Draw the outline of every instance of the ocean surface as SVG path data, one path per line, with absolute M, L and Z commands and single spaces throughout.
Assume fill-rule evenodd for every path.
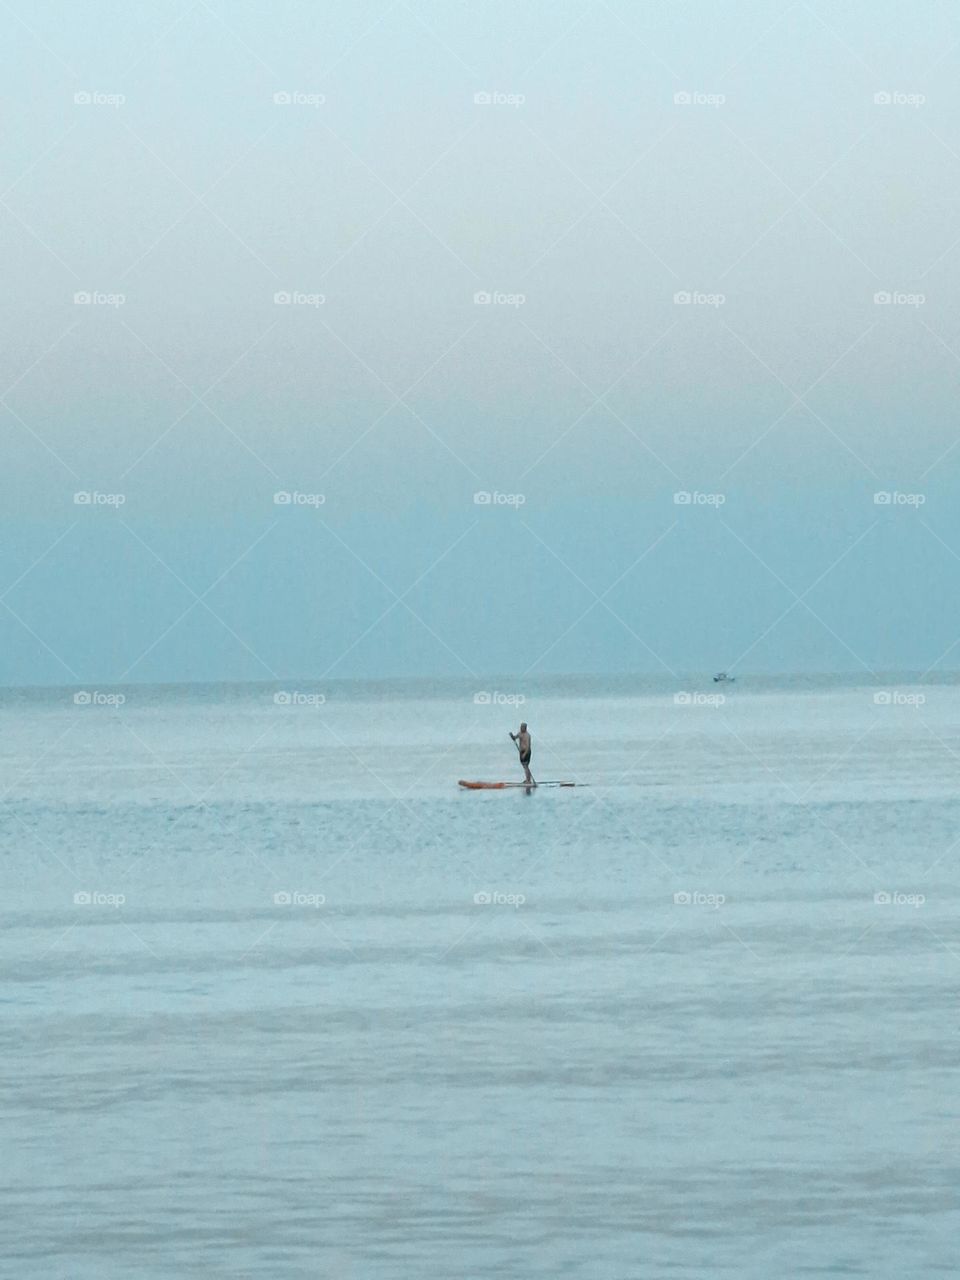
M 960 684 L 904 677 L 748 679 L 717 686 L 706 675 L 678 687 L 654 679 L 412 682 L 0 690 L 0 1063 L 0 1274 L 25 1280 L 149 1280 L 186 1277 L 406 1280 L 492 1277 L 687 1280 L 715 1277 L 956 1276 L 959 1234 Z M 531 726 L 535 777 L 581 781 L 580 789 L 460 793 L 456 780 L 522 777 L 508 736 L 523 717 Z

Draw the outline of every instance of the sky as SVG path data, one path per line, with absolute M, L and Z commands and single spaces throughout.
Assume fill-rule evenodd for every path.
M 619 2 L 156 0 L 148 6 L 10 1 L 0 16 L 8 69 L 3 91 L 0 210 L 5 287 L 0 304 L 0 685 L 529 674 L 954 670 L 960 665 L 960 425 L 956 409 L 960 370 L 960 12 L 947 3 Z

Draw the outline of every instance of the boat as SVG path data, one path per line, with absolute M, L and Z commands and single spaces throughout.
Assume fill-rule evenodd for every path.
M 713 682 L 735 682 L 736 677 L 730 676 L 725 672 L 720 671 L 713 676 Z
M 535 787 L 565 787 L 563 788 L 588 785 L 571 781 L 551 780 L 530 783 L 524 782 L 490 781 L 474 781 L 461 779 L 457 782 L 459 787 L 466 790 L 492 790 L 515 789 L 519 788 L 528 789 Z

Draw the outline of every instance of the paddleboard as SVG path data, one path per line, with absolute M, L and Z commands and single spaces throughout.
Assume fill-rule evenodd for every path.
M 570 787 L 587 785 L 567 781 L 551 780 L 535 783 L 496 781 L 470 781 L 461 779 L 458 783 L 459 787 L 469 790 L 495 790 L 537 787 Z

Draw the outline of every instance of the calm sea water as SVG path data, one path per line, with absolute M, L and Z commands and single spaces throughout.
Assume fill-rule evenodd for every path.
M 4 1275 L 85 1280 L 184 1277 L 589 1277 L 954 1276 L 960 1226 L 957 993 L 960 976 L 960 687 L 893 678 L 860 686 L 837 679 L 689 683 L 685 691 L 651 681 L 489 682 L 485 704 L 468 685 L 419 683 L 105 689 L 0 693 L 2 909 L 0 999 L 2 1049 L 0 1243 Z M 534 774 L 589 783 L 580 790 L 459 794 L 456 779 L 520 777 L 509 733 L 523 715 L 534 733 Z

